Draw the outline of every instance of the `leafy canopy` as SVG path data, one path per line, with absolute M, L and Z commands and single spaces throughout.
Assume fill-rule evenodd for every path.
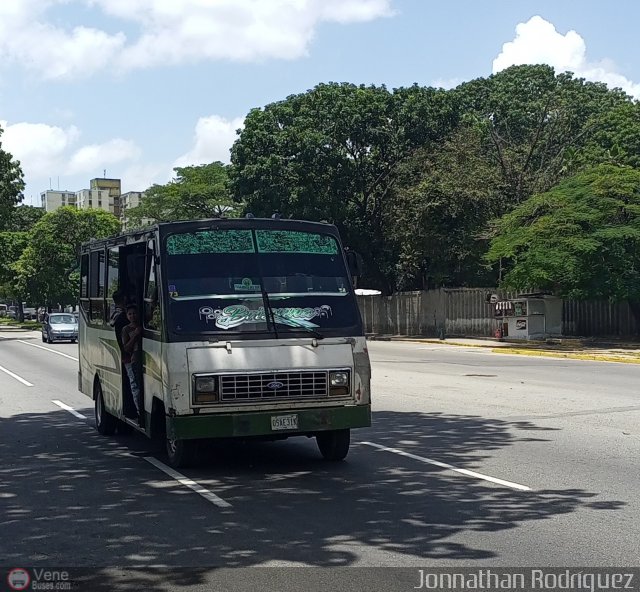
M 230 216 L 233 212 L 234 206 L 228 190 L 228 167 L 219 161 L 210 164 L 175 168 L 176 177 L 166 184 L 162 185 L 155 184 L 146 190 L 140 206 L 127 211 L 127 227 L 139 227 L 147 223 L 165 222 L 183 220 L 212 218 L 222 215 Z
M 493 236 L 487 258 L 490 263 L 504 262 L 508 269 L 503 282 L 505 287 L 515 289 L 534 287 L 551 290 L 562 296 L 581 299 L 591 298 L 640 299 L 640 171 L 632 168 L 605 164 L 585 171 L 566 180 L 546 193 L 535 195 L 495 222 Z
M 80 245 L 92 238 L 101 238 L 117 234 L 120 229 L 120 223 L 115 216 L 102 210 L 81 210 L 67 206 L 45 215 L 40 219 L 29 233 L 28 244 L 12 268 L 16 275 L 15 282 L 21 293 L 27 295 L 31 303 L 69 303 L 76 302 L 78 297 L 78 256 Z
M 11 154 L 2 149 L 2 143 L 0 140 L 0 230 L 5 230 L 9 218 L 11 217 L 14 207 L 23 200 L 23 194 L 24 186 L 23 175 L 19 161 L 15 160 Z M 3 131 L 0 126 L 0 139 Z
M 15 300 L 21 303 L 24 299 L 24 294 L 20 291 L 20 287 L 16 281 L 16 275 L 14 266 L 24 251 L 28 243 L 28 232 L 12 232 L 6 231 L 0 233 L 0 297 L 4 299 Z
M 269 216 L 276 211 L 286 217 L 330 221 L 337 225 L 346 243 L 362 254 L 373 281 L 387 290 L 392 286 L 394 274 L 392 252 L 387 243 L 387 220 L 394 215 L 390 192 L 397 180 L 398 166 L 417 149 L 439 141 L 453 125 L 453 116 L 445 91 L 416 86 L 389 91 L 384 87 L 329 83 L 250 112 L 245 121 L 245 126 L 232 149 L 232 190 L 235 197 L 246 202 L 246 209 L 259 216 Z

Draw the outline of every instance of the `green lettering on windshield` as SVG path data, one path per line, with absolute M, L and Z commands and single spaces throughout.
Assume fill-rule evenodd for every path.
M 257 230 L 256 234 L 259 253 L 296 253 L 333 255 L 338 253 L 337 244 L 334 238 L 328 235 L 324 235 L 312 233 L 280 230 Z
M 167 254 L 174 255 L 218 253 L 250 253 L 255 252 L 250 230 L 209 230 L 196 232 L 170 235 L 167 240 Z

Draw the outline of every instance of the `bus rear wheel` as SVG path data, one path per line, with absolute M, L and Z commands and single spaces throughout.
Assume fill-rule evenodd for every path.
M 324 459 L 331 461 L 341 461 L 347 456 L 350 445 L 350 429 L 342 429 L 316 433 L 316 439 L 318 447 Z
M 195 463 L 197 451 L 197 441 L 188 439 L 176 439 L 166 438 L 166 451 L 169 463 L 173 468 L 184 468 L 190 466 Z
M 102 435 L 109 436 L 114 435 L 117 425 L 117 419 L 106 410 L 101 385 L 99 380 L 97 380 L 94 387 L 95 413 L 95 419 L 97 431 Z

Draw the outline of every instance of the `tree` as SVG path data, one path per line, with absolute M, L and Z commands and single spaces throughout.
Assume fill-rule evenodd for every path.
M 640 110 L 628 95 L 600 84 L 573 78 L 569 73 L 557 75 L 549 66 L 520 66 L 505 70 L 494 76 L 465 83 L 452 91 L 460 122 L 443 143 L 415 153 L 409 160 L 395 189 L 398 230 L 391 232 L 397 239 L 392 249 L 398 253 L 396 268 L 398 285 L 405 290 L 431 285 L 488 285 L 497 281 L 496 273 L 481 263 L 488 247 L 486 226 L 492 218 L 498 218 L 535 193 L 542 193 L 557 184 L 559 180 L 584 168 L 599 163 L 635 164 L 640 146 Z
M 24 186 L 23 175 L 19 161 L 13 159 L 12 155 L 2 149 L 2 143 L 0 140 L 0 230 L 4 229 L 14 207 L 23 200 L 23 194 Z M 0 139 L 3 131 L 0 126 Z
M 152 223 L 217 217 L 223 215 L 232 215 L 237 206 L 230 197 L 228 186 L 228 167 L 219 161 L 205 165 L 174 168 L 176 177 L 164 185 L 156 184 L 146 190 L 141 205 L 126 212 L 130 226 L 141 226 L 146 219 Z
M 640 170 L 612 165 L 600 165 L 566 180 L 546 193 L 535 195 L 495 222 L 493 236 L 487 258 L 491 264 L 502 260 L 508 268 L 503 281 L 504 287 L 517 290 L 533 287 L 552 291 L 558 295 L 576 299 L 600 298 L 640 300 Z
M 78 298 L 78 257 L 80 245 L 93 238 L 100 238 L 117 234 L 121 228 L 116 216 L 102 210 L 81 210 L 70 207 L 63 207 L 42 217 L 28 234 L 29 242 L 16 263 L 11 266 L 16 275 L 15 281 L 18 288 L 33 303 L 51 304 L 76 302 Z
M 29 231 L 46 213 L 43 208 L 23 205 L 16 207 L 14 207 L 7 221 L 7 231 Z
M 28 232 L 6 232 L 0 232 L 0 297 L 18 303 L 18 321 L 24 321 L 23 316 L 22 303 L 26 296 L 16 279 L 16 275 L 14 266 L 24 251 L 28 243 Z
M 503 188 L 499 171 L 487 155 L 480 130 L 476 126 L 460 125 L 442 145 L 431 151 L 418 150 L 402 168 L 394 196 L 395 221 L 391 221 L 390 235 L 393 239 L 394 249 L 398 254 L 396 282 L 400 289 L 424 289 L 429 287 L 471 285 L 495 285 L 496 278 L 484 263 L 483 256 L 488 246 L 486 240 L 482 238 L 482 231 L 488 222 L 502 213 L 501 195 Z
M 556 74 L 552 67 L 544 65 L 525 65 L 511 67 L 486 79 L 480 78 L 461 85 L 453 91 L 468 122 L 474 121 L 484 134 L 487 152 L 499 168 L 504 188 L 504 212 L 536 193 L 542 193 L 554 186 L 564 177 L 586 166 L 591 166 L 609 159 L 593 146 L 611 147 L 603 144 L 603 126 L 606 121 L 611 128 L 612 111 L 626 112 L 632 104 L 632 98 L 619 90 L 611 90 L 603 83 L 587 82 L 568 73 Z M 635 138 L 640 137 L 640 121 L 636 116 Z
M 246 202 L 246 209 L 257 215 L 268 216 L 277 211 L 286 217 L 331 221 L 337 225 L 346 243 L 364 255 L 365 275 L 369 281 L 387 291 L 394 289 L 395 258 L 387 243 L 387 220 L 394 215 L 390 195 L 397 180 L 398 166 L 418 148 L 437 142 L 453 127 L 454 116 L 445 91 L 415 86 L 390 92 L 384 87 L 332 83 L 322 84 L 307 92 L 250 112 L 245 120 L 245 126 L 232 149 L 232 190 L 235 197 Z

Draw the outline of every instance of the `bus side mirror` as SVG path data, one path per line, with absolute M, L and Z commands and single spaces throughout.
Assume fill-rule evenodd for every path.
M 345 250 L 345 255 L 349 271 L 352 277 L 356 278 L 362 275 L 362 258 L 360 254 L 346 247 Z

